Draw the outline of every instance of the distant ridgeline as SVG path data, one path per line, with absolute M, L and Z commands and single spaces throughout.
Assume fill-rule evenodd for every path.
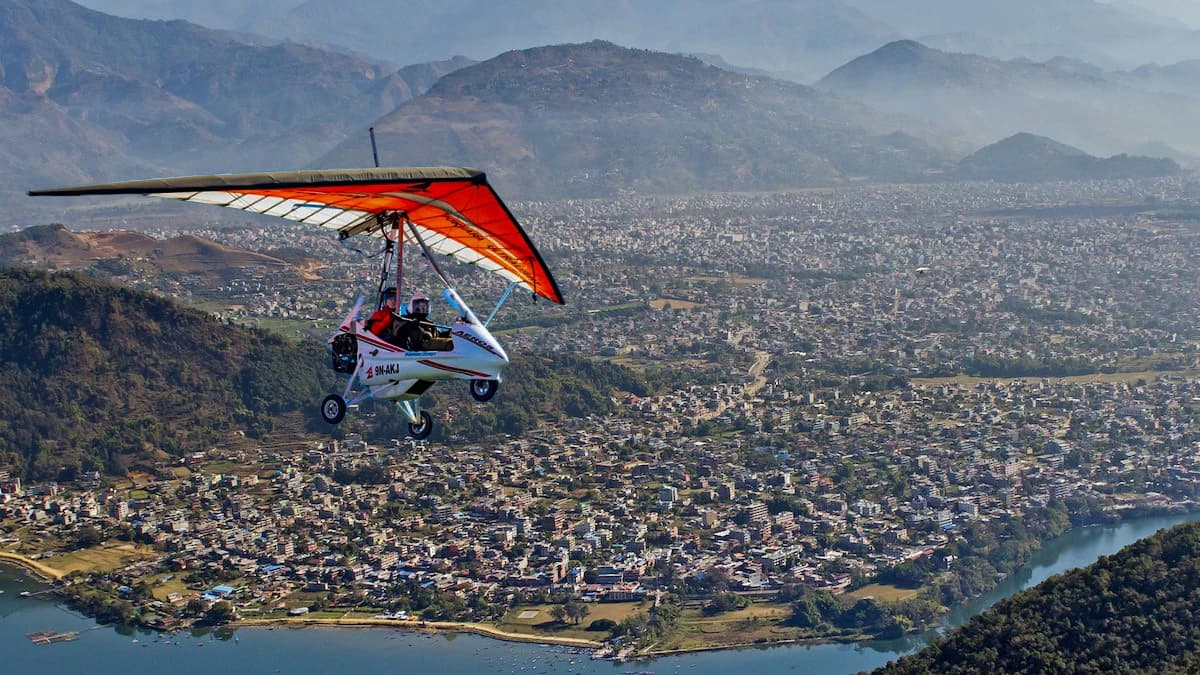
M 229 326 L 200 312 L 147 293 L 130 290 L 74 273 L 52 273 L 10 268 L 0 270 L 0 348 L 5 366 L 0 370 L 0 461 L 14 466 L 29 478 L 49 478 L 88 469 L 122 474 L 126 468 L 209 447 L 236 428 L 257 436 L 268 432 L 277 413 L 309 407 L 314 409 L 326 387 L 325 355 L 321 343 L 292 344 L 271 334 Z
M 1180 165 L 1170 159 L 1123 155 L 1101 158 L 1090 155 L 1080 150 L 1045 137 L 1027 133 L 1020 133 L 983 148 L 959 162 L 958 176 L 963 179 L 1011 182 L 1094 180 L 1156 177 L 1178 175 L 1181 171 Z
M 1031 673 L 1200 672 L 1200 522 L 1175 527 L 1135 543 L 1085 568 L 1059 575 L 999 603 L 922 650 L 874 672 L 878 675 L 933 673 Z

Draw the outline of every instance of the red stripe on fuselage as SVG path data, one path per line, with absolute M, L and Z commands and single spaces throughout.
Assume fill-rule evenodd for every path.
M 433 368 L 469 375 L 480 378 L 489 378 L 489 374 L 450 366 L 426 359 L 422 359 L 417 362 Z

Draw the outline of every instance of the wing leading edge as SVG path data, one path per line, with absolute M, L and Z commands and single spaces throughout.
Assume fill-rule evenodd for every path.
M 514 282 L 540 296 L 559 304 L 564 302 L 558 286 L 532 242 L 480 170 L 457 167 L 424 167 L 310 171 L 196 176 L 89 185 L 28 192 L 32 196 L 65 196 L 139 194 L 224 206 L 337 230 L 342 238 L 362 234 L 383 236 L 382 214 L 406 213 L 429 249 L 479 267 Z

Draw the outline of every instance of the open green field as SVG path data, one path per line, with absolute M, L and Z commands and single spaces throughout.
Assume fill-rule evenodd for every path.
M 674 632 L 661 643 L 655 646 L 655 650 L 690 650 L 725 646 L 758 644 L 797 640 L 813 636 L 810 631 L 787 625 L 790 609 L 789 605 L 760 602 L 756 602 L 743 609 L 706 617 L 701 603 L 692 604 L 685 608 Z
M 846 596 L 857 600 L 870 597 L 880 602 L 896 602 L 906 600 L 915 597 L 920 593 L 922 589 L 904 589 L 892 585 L 876 584 L 870 584 L 845 594 Z
M 89 572 L 104 572 L 114 570 L 137 561 L 154 557 L 153 552 L 139 549 L 131 544 L 120 544 L 116 545 L 103 545 L 87 549 L 83 549 L 43 559 L 44 563 L 65 573 L 76 571 Z
M 553 604 L 533 605 L 520 605 L 513 608 L 495 624 L 498 629 L 505 632 L 537 636 L 568 637 L 597 640 L 606 636 L 607 632 L 585 631 L 586 627 L 592 622 L 599 619 L 609 619 L 618 623 L 625 618 L 649 607 L 649 603 L 620 602 L 618 603 L 588 603 L 589 614 L 577 625 L 571 623 L 561 624 L 555 622 L 552 616 Z
M 327 327 L 316 327 L 313 320 L 289 319 L 277 317 L 257 317 L 245 317 L 237 319 L 238 325 L 254 326 L 271 332 L 288 339 L 294 339 L 315 330 L 318 334 L 332 332 L 337 325 L 331 325 Z M 230 303 L 213 300 L 202 300 L 189 303 L 194 307 L 209 314 L 216 313 L 224 313 L 230 309 Z M 333 312 L 324 323 L 339 321 L 346 310 L 342 310 L 341 315 L 334 317 L 337 312 Z
M 587 309 L 586 314 L 594 315 L 627 310 L 640 308 L 645 306 L 643 302 L 639 301 L 633 301 L 629 302 Z
M 254 465 L 243 464 L 231 461 L 222 460 L 205 463 L 202 467 L 203 472 L 210 475 L 215 474 L 247 476 L 258 473 L 259 467 Z
M 665 307 L 669 307 L 674 310 L 691 310 L 702 306 L 701 303 L 678 299 L 668 298 L 658 298 L 649 302 L 650 307 L 656 310 L 661 310 Z
M 182 580 L 180 574 L 161 574 L 147 578 L 152 587 L 152 594 L 157 600 L 166 601 L 169 594 L 176 593 L 185 597 L 193 593 Z
M 731 283 L 736 286 L 745 286 L 762 284 L 769 280 L 760 278 L 750 277 L 735 273 L 731 274 L 722 276 L 700 275 L 685 278 L 684 281 L 706 282 L 711 283 L 726 282 Z

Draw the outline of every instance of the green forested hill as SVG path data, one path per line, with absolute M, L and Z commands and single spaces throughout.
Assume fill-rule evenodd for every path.
M 208 316 L 147 293 L 133 291 L 76 274 L 0 269 L 0 352 L 5 366 L 0 371 L 0 462 L 12 465 L 30 478 L 44 478 L 81 469 L 117 472 L 163 455 L 207 448 L 229 431 L 241 428 L 253 435 L 268 431 L 275 413 L 314 405 L 323 396 L 326 358 L 321 344 L 292 345 L 274 335 L 228 326 Z
M 232 326 L 154 295 L 125 288 L 77 274 L 0 268 L 0 443 L 0 466 L 9 465 L 28 478 L 68 477 L 83 469 L 114 473 L 188 451 L 208 449 L 237 429 L 257 437 L 269 432 L 278 413 L 303 410 L 315 431 L 335 432 L 318 418 L 316 403 L 335 388 L 324 345 L 317 340 L 294 344 L 272 334 Z M 465 382 L 444 383 L 432 389 L 424 402 L 434 414 L 453 413 L 434 427 L 439 436 L 474 440 L 529 431 L 541 421 L 606 413 L 614 407 L 610 394 L 617 390 L 644 395 L 651 389 L 645 378 L 626 368 L 570 356 L 514 354 L 500 395 L 484 406 L 470 401 Z M 406 435 L 406 419 L 387 404 L 371 403 L 379 414 L 371 421 L 355 415 L 337 429 L 363 431 L 374 441 Z
M 1089 673 L 1198 672 L 1200 647 L 1200 522 L 1175 527 L 1142 540 L 1085 568 L 1059 575 L 993 606 L 948 636 L 915 653 L 874 672 L 881 675 L 929 673 Z

